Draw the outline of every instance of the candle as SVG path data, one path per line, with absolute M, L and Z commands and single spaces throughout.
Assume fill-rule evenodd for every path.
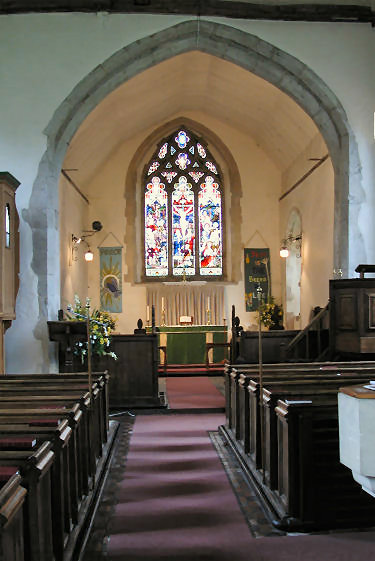
M 210 310 L 210 296 L 208 296 L 207 299 L 207 310 Z
M 164 312 L 164 297 L 162 297 L 162 309 Z
M 150 309 L 149 305 L 147 305 L 146 310 L 146 321 L 149 321 L 150 319 Z

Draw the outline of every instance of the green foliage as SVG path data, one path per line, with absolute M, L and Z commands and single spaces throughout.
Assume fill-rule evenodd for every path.
M 90 331 L 91 351 L 93 355 L 104 356 L 110 356 L 116 360 L 117 356 L 113 352 L 109 351 L 111 340 L 111 332 L 115 329 L 116 320 L 107 312 L 95 309 L 93 309 L 90 315 Z M 70 306 L 71 314 L 66 314 L 69 320 L 86 322 L 87 312 L 86 306 L 82 304 L 78 296 L 75 294 L 75 304 L 74 308 Z M 83 364 L 87 353 L 87 341 L 83 342 L 80 341 L 75 344 L 74 354 L 80 357 Z M 87 299 L 87 305 L 91 301 Z
M 283 311 L 282 306 L 276 303 L 275 302 L 273 297 L 271 297 L 269 302 L 265 302 L 260 305 L 260 317 L 261 321 L 265 327 L 271 328 L 278 325 L 282 324 L 283 315 Z

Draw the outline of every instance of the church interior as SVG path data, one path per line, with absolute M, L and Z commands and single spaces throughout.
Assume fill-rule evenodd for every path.
M 294 0 L 183 2 L 128 1 L 106 2 L 10 0 L 0 5 L 0 71 L 2 86 L 0 142 L 0 280 L 0 561 L 89 561 L 243 560 L 366 561 L 375 556 L 375 449 L 373 431 L 375 416 L 375 127 L 374 2 L 370 0 L 316 0 L 307 4 Z

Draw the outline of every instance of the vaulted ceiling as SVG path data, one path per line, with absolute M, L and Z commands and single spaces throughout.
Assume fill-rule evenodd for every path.
M 281 172 L 285 171 L 318 133 L 318 129 L 308 115 L 289 97 L 271 84 L 234 64 L 201 52 L 190 52 L 170 59 L 136 76 L 107 96 L 84 121 L 70 145 L 62 168 L 78 170 L 69 174 L 82 190 L 86 192 L 90 179 L 95 172 L 120 145 L 138 134 L 147 133 L 169 120 L 192 111 L 201 112 L 227 124 L 253 139 L 275 164 Z M 321 156 L 312 153 L 312 157 Z

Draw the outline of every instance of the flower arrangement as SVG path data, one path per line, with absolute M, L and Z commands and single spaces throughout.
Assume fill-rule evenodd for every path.
M 260 305 L 260 319 L 264 326 L 270 329 L 283 329 L 282 322 L 283 316 L 283 312 L 282 305 L 276 304 L 272 296 L 269 301 L 270 302 L 265 302 Z
M 111 342 L 111 333 L 115 327 L 116 321 L 108 312 L 93 309 L 90 318 L 90 337 L 92 354 L 100 356 L 109 356 L 117 360 L 116 354 L 108 350 Z M 68 305 L 68 310 L 71 314 L 66 313 L 69 320 L 87 322 L 87 309 L 76 294 L 74 298 L 75 304 L 74 308 Z M 75 344 L 74 354 L 80 357 L 82 364 L 87 356 L 87 341 L 82 342 L 80 341 Z M 90 303 L 90 299 L 86 299 L 86 304 Z

